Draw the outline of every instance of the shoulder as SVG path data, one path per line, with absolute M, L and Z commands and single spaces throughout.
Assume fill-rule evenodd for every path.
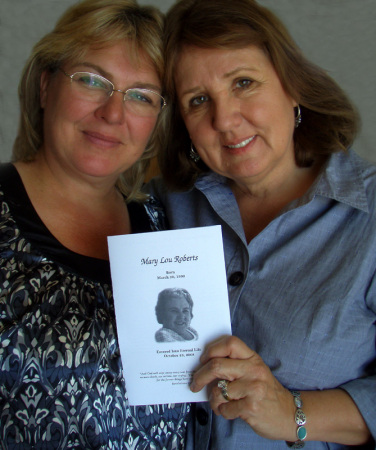
M 162 204 L 153 196 L 149 196 L 148 200 L 144 203 L 136 202 L 130 202 L 128 205 L 128 209 L 131 221 L 133 233 L 139 233 L 164 230 L 168 228 L 166 217 Z
M 170 330 L 169 330 L 165 328 L 160 328 L 155 334 L 155 340 L 158 342 L 167 342 L 173 340 L 171 334 Z
M 181 217 L 191 213 L 192 210 L 197 203 L 194 199 L 197 197 L 191 191 L 183 192 L 172 191 L 168 188 L 160 176 L 152 179 L 144 186 L 144 191 L 150 195 L 151 201 L 157 201 L 163 208 L 168 219 L 168 228 L 176 228 L 174 222 L 177 217 Z M 176 227 L 180 229 L 180 226 Z
M 158 342 L 173 342 L 179 340 L 183 340 L 179 335 L 172 330 L 162 327 L 155 334 L 155 340 Z
M 376 178 L 376 164 L 373 162 L 369 161 L 365 159 L 354 151 L 350 149 L 347 154 L 347 156 L 353 166 L 362 176 L 367 178 L 371 175 L 375 180 Z
M 169 190 L 161 176 L 158 176 L 153 178 L 147 183 L 143 186 L 143 191 L 150 195 L 152 199 L 154 199 L 164 204 L 168 201 L 169 196 L 173 194 L 173 192 Z
M 144 187 L 144 191 L 153 197 L 159 200 L 167 212 L 167 217 L 170 217 L 169 213 L 171 211 L 180 213 L 181 210 L 188 211 L 196 209 L 198 203 L 204 199 L 205 197 L 204 189 L 201 189 L 203 185 L 202 180 L 200 186 L 195 185 L 191 188 L 183 191 L 173 190 L 167 186 L 161 176 L 158 176 L 149 181 Z
M 157 226 L 158 224 L 159 229 L 166 229 L 166 217 L 163 205 L 162 204 L 159 199 L 152 195 L 150 195 L 147 201 L 143 205 L 150 219 Z
M 332 154 L 326 165 L 318 182 L 317 186 L 318 188 L 317 193 L 325 196 L 363 212 L 369 213 L 375 210 L 376 202 L 376 166 L 362 158 L 350 149 L 348 152 L 340 152 Z
M 0 181 L 4 180 L 2 179 L 4 178 L 13 177 L 17 172 L 13 164 L 8 162 L 9 163 L 0 163 Z
M 17 221 L 22 218 L 30 214 L 34 217 L 33 213 L 34 209 L 31 203 L 18 171 L 12 163 L 4 163 L 0 165 L 0 190 L 2 198 L 2 201 L 7 203 L 9 209 L 12 213 L 13 218 Z
M 157 197 L 165 209 L 168 220 L 168 224 L 171 229 L 183 229 L 204 226 L 215 225 L 221 222 L 222 218 L 228 218 L 237 220 L 238 208 L 235 199 L 225 177 L 209 172 L 208 173 L 200 175 L 191 189 L 184 191 L 170 191 L 161 178 L 156 178 L 150 181 L 144 188 L 155 197 Z
M 0 187 L 1 215 L 7 220 L 11 218 L 14 223 L 19 223 L 25 216 L 29 217 L 33 210 L 30 201 L 19 174 L 13 164 L 9 163 L 0 164 Z
M 143 205 L 147 215 L 150 222 L 151 227 L 153 231 L 165 230 L 169 228 L 168 227 L 166 216 L 164 208 L 161 203 L 157 198 L 153 196 L 149 196 L 149 198 Z
M 190 326 L 187 330 L 193 335 L 195 341 L 196 340 L 198 339 L 198 334 L 196 330 L 191 327 Z
M 364 159 L 351 150 L 348 156 L 354 169 L 354 171 L 361 181 L 362 183 L 368 206 L 370 211 L 376 212 L 376 165 L 373 163 Z
M 22 185 L 21 179 L 16 169 L 12 163 L 0 163 L 0 186 L 2 190 L 11 193 L 15 194 L 14 190 L 18 192 Z

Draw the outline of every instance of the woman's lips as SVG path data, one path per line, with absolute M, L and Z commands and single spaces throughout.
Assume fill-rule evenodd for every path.
M 252 136 L 252 137 L 246 139 L 237 144 L 232 144 L 224 145 L 227 147 L 231 149 L 237 149 L 245 147 L 247 145 L 252 141 L 253 141 L 256 136 Z
M 117 138 L 113 136 L 105 135 L 97 132 L 89 131 L 85 131 L 83 132 L 90 141 L 98 145 L 106 147 L 112 147 L 121 144 L 121 141 Z

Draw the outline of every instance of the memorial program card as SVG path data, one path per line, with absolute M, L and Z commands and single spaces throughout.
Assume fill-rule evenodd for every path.
M 129 401 L 131 405 L 157 404 L 207 401 L 207 394 L 205 389 L 198 393 L 192 393 L 189 388 L 192 373 L 199 365 L 199 359 L 205 345 L 225 334 L 231 334 L 231 327 L 221 229 L 220 225 L 200 228 L 115 236 L 108 238 L 118 337 Z

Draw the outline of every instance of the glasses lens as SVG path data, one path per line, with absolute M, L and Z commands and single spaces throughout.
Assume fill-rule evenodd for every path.
M 114 91 L 114 86 L 110 81 L 100 75 L 87 72 L 76 72 L 71 77 L 72 81 L 72 85 L 77 95 L 84 100 L 96 102 L 105 102 Z M 120 90 L 124 95 L 125 107 L 133 114 L 144 117 L 154 117 L 159 114 L 164 105 L 164 99 L 158 93 L 148 89 L 131 88 L 124 92 Z
M 127 108 L 133 113 L 140 116 L 147 117 L 152 117 L 157 116 L 160 112 L 163 106 L 164 102 L 162 97 L 157 93 L 153 91 L 146 89 L 128 89 L 125 93 L 124 100 Z
M 112 84 L 108 80 L 104 78 L 99 75 L 86 72 L 78 72 L 72 75 L 72 79 L 75 90 L 79 95 L 86 100 L 89 100 L 97 102 L 100 101 L 104 101 L 111 93 L 113 89 Z

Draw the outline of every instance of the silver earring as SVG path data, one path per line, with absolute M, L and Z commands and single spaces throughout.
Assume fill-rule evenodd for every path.
M 190 158 L 196 163 L 200 160 L 200 157 L 196 151 L 193 146 L 193 144 L 191 141 L 191 146 L 189 154 Z
M 302 120 L 301 112 L 300 107 L 301 106 L 297 105 L 297 113 L 295 119 L 295 128 L 297 128 L 300 124 Z

